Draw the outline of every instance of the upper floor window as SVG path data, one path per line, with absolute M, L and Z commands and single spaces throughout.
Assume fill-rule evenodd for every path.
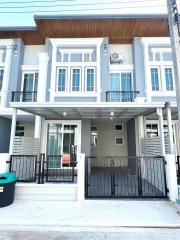
M 165 74 L 166 86 L 166 90 L 169 91 L 173 91 L 174 90 L 173 81 L 173 77 L 172 68 L 165 68 Z
M 23 94 L 23 101 L 27 101 L 27 102 L 31 101 L 35 101 L 37 97 L 38 78 L 38 73 L 36 72 L 31 72 L 29 73 L 24 73 L 23 78 L 23 88 L 22 86 Z
M 88 92 L 93 91 L 94 91 L 94 87 L 95 73 L 95 69 L 93 68 L 86 68 L 86 89 Z
M 0 48 L 0 63 L 4 63 L 5 62 L 6 50 L 4 48 Z
M 3 82 L 4 70 L 5 69 L 0 69 L 0 90 L 1 92 Z
M 65 48 L 60 48 L 60 46 L 57 50 L 57 62 L 65 62 L 63 63 L 70 62 L 96 62 L 96 48 L 81 48 L 81 49 L 73 47 Z
M 59 91 L 63 91 L 61 92 L 65 91 L 67 78 L 67 69 L 65 68 L 61 68 L 59 69 L 58 70 L 58 85 L 57 90 Z
M 75 91 L 80 91 L 81 85 L 81 81 L 80 83 L 81 77 L 81 73 L 80 68 L 73 68 L 72 71 L 72 75 L 71 79 L 72 83 L 72 91 L 73 91 L 77 92 Z
M 159 77 L 158 68 L 151 68 L 151 79 L 152 91 L 159 91 Z
M 172 61 L 172 52 L 171 48 L 166 47 L 166 48 L 150 47 L 149 50 L 149 60 L 154 62 L 155 61 L 168 62 Z

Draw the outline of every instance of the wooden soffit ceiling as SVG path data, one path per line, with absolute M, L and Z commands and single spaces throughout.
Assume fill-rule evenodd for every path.
M 25 44 L 30 45 L 40 45 L 45 43 L 45 38 L 79 38 L 108 37 L 110 43 L 120 43 L 118 44 L 132 43 L 133 37 L 165 37 L 169 36 L 168 29 L 168 25 L 167 18 L 165 17 L 163 18 L 141 18 L 101 19 L 35 19 L 36 24 L 36 28 L 26 29 L 0 29 L 0 38 L 21 38 Z

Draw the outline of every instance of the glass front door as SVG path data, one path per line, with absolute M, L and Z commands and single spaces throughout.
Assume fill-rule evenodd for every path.
M 77 145 L 77 125 L 73 124 L 53 123 L 49 123 L 47 129 L 47 144 L 46 149 L 47 155 L 49 159 L 57 159 L 59 160 L 54 162 L 52 167 L 61 167 L 64 165 L 70 165 L 70 155 L 71 153 Z M 61 161 L 59 161 L 60 157 Z

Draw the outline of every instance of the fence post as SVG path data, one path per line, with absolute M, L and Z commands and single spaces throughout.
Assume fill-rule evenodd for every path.
M 167 161 L 166 170 L 167 186 L 169 190 L 169 194 L 168 192 L 169 198 L 170 200 L 175 202 L 178 198 L 178 192 L 177 177 L 176 166 L 176 162 L 175 155 L 171 154 L 166 154 L 165 157 L 166 163 Z
M 85 198 L 85 154 L 81 153 L 83 154 L 77 154 L 77 158 L 78 166 L 77 164 L 78 168 L 76 169 L 78 169 L 77 180 L 77 198 L 78 202 L 83 202 Z

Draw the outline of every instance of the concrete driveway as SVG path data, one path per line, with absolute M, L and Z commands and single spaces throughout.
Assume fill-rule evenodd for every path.
M 74 202 L 48 201 L 39 201 L 17 200 L 11 205 L 4 208 L 0 208 L 0 228 L 5 229 L 8 227 L 25 227 L 29 229 L 44 227 L 52 229 L 52 227 L 58 228 L 75 228 L 79 227 L 86 228 L 97 228 L 104 227 L 102 228 L 119 227 L 158 227 L 162 228 L 166 227 L 173 228 L 177 227 L 180 228 L 180 209 L 176 205 L 169 201 L 151 201 L 117 200 L 87 200 L 82 203 Z

